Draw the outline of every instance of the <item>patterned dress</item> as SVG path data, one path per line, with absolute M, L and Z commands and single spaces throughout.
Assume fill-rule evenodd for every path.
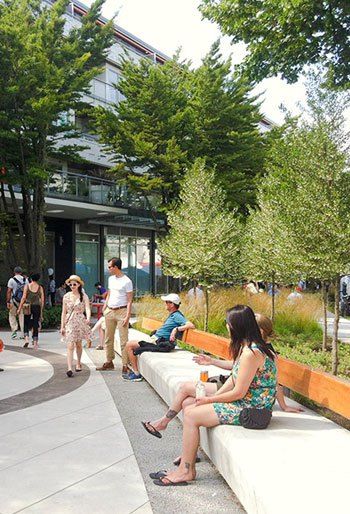
M 83 301 L 81 302 L 79 297 L 74 296 L 73 293 L 69 292 L 64 296 L 64 300 L 66 304 L 67 313 L 66 318 L 65 334 L 64 341 L 67 343 L 74 343 L 82 341 L 90 338 L 90 328 L 86 322 L 86 317 L 84 316 L 85 306 L 85 302 L 86 294 L 83 295 Z
M 243 408 L 266 408 L 272 410 L 276 398 L 277 384 L 277 372 L 275 362 L 270 358 L 266 356 L 264 364 L 262 368 L 258 369 L 254 377 L 244 398 L 228 403 L 213 403 L 214 409 L 219 419 L 220 424 L 236 425 L 240 425 L 239 418 L 239 414 Z M 240 357 L 234 364 L 232 370 L 233 382 L 237 377 L 240 364 Z M 254 342 L 250 347 L 254 350 L 260 350 Z

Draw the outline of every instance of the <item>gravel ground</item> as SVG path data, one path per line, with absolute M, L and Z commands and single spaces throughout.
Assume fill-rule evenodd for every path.
M 120 359 L 118 357 L 115 361 L 116 370 L 102 373 L 106 383 L 111 393 L 121 417 L 133 449 L 146 486 L 154 514 L 169 514 L 176 513 L 183 514 L 200 512 L 213 513 L 245 514 L 245 512 L 238 500 L 224 480 L 202 451 L 200 451 L 201 462 L 197 466 L 197 481 L 186 487 L 172 487 L 164 488 L 154 485 L 148 474 L 161 469 L 170 469 L 173 459 L 179 455 L 181 447 L 182 425 L 177 419 L 171 423 L 161 439 L 148 435 L 141 424 L 141 420 L 151 420 L 163 414 L 168 407 L 146 381 L 131 383 L 122 379 Z M 97 365 L 103 362 L 104 351 L 86 350 Z

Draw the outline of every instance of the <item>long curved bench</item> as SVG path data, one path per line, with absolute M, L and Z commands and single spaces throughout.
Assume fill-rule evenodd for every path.
M 269 429 L 262 431 L 247 430 L 241 427 L 219 426 L 213 429 L 201 429 L 201 446 L 237 496 L 246 510 L 250 514 L 310 514 L 314 512 L 318 514 L 344 514 L 349 512 L 348 487 L 350 476 L 348 461 L 350 453 L 350 434 L 345 429 L 307 409 L 301 414 L 291 414 L 283 412 L 276 406 Z M 169 405 L 179 386 L 184 380 L 197 380 L 199 376 L 199 367 L 192 360 L 193 354 L 183 350 L 176 350 L 169 354 L 144 353 L 140 356 L 139 363 L 141 373 L 148 382 L 163 399 Z M 227 339 L 214 336 L 214 342 L 218 347 L 227 343 Z M 143 323 L 143 328 L 157 328 L 155 319 L 149 324 L 146 318 Z M 209 370 L 210 376 L 219 374 L 220 370 L 210 365 Z M 197 340 L 203 339 L 207 345 L 210 334 L 201 333 Z M 201 331 L 190 331 L 193 337 L 185 340 L 194 342 L 195 333 Z M 142 332 L 135 333 L 135 337 L 145 337 Z M 200 466 L 198 477 L 200 481 Z

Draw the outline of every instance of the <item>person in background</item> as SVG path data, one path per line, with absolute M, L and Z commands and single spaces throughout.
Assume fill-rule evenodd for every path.
M 252 296 L 253 295 L 258 294 L 258 288 L 256 282 L 252 280 L 250 280 L 247 285 L 246 284 L 245 290 L 248 294 Z
M 82 369 L 81 365 L 82 347 L 82 340 L 90 340 L 90 325 L 91 312 L 89 298 L 83 291 L 84 281 L 77 275 L 72 275 L 66 280 L 66 284 L 70 287 L 71 291 L 66 294 L 63 299 L 63 305 L 61 319 L 61 333 L 67 345 L 67 375 L 69 378 L 73 377 L 72 367 L 74 350 L 76 350 L 77 362 L 75 369 L 79 373 Z M 86 317 L 84 315 L 85 311 Z
M 105 371 L 114 369 L 113 361 L 115 357 L 114 344 L 115 332 L 118 327 L 122 356 L 122 375 L 126 375 L 128 370 L 128 357 L 125 346 L 128 340 L 128 335 L 129 321 L 131 314 L 131 310 L 133 295 L 133 285 L 131 280 L 122 271 L 122 262 L 120 258 L 113 258 L 108 261 L 108 268 L 110 275 L 108 282 L 108 291 L 103 309 L 105 319 L 106 329 L 105 345 L 106 351 L 106 361 L 101 367 L 95 368 L 99 371 Z
M 97 290 L 97 294 L 96 292 L 93 296 L 93 302 L 97 302 L 96 303 L 104 301 L 107 295 L 107 289 L 100 283 L 102 282 L 96 282 L 94 286 Z
M 32 334 L 34 349 L 38 350 L 38 343 L 39 327 L 42 316 L 45 301 L 43 288 L 38 282 L 40 279 L 40 273 L 34 273 L 30 275 L 30 283 L 25 285 L 23 295 L 18 310 L 19 315 L 23 309 L 24 317 L 24 335 L 25 339 L 24 348 L 27 348 L 29 344 L 29 333 L 32 329 Z
M 101 316 L 101 317 L 96 323 L 92 329 L 91 332 L 91 336 L 93 336 L 98 330 L 99 338 L 99 343 L 97 347 L 94 349 L 99 350 L 104 350 L 105 348 L 105 342 L 104 344 L 105 337 L 106 325 L 104 316 Z
M 301 293 L 300 287 L 298 286 L 296 286 L 293 292 L 290 293 L 287 297 L 287 301 L 294 302 L 294 301 L 302 299 L 303 295 Z
M 204 293 L 201 287 L 198 286 L 190 288 L 187 294 L 187 298 L 190 303 L 203 303 L 204 301 Z
M 17 311 L 22 298 L 25 286 L 28 282 L 22 275 L 23 273 L 22 268 L 17 265 L 14 269 L 14 273 L 13 277 L 9 279 L 7 286 L 7 292 L 6 297 L 7 307 L 9 311 L 9 322 L 11 329 L 12 333 L 11 338 L 16 340 L 17 336 L 18 326 L 19 326 L 22 333 L 24 329 L 24 318 L 22 310 L 18 315 Z M 22 335 L 19 339 L 23 339 Z
M 49 275 L 48 289 L 48 293 L 50 304 L 52 307 L 55 306 L 55 299 L 56 287 L 56 283 L 54 279 L 54 275 L 52 274 L 53 275 Z
M 57 288 L 55 296 L 55 304 L 60 305 L 62 305 L 63 298 L 67 291 L 67 289 L 64 281 L 63 284 L 62 282 L 58 288 Z

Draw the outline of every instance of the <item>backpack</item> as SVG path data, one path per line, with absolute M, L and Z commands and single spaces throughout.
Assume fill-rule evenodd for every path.
M 24 279 L 22 284 L 18 279 L 17 280 L 14 276 L 13 278 L 17 284 L 18 285 L 15 291 L 12 296 L 12 298 L 15 302 L 19 304 L 23 296 L 24 288 L 25 284 L 25 280 Z

